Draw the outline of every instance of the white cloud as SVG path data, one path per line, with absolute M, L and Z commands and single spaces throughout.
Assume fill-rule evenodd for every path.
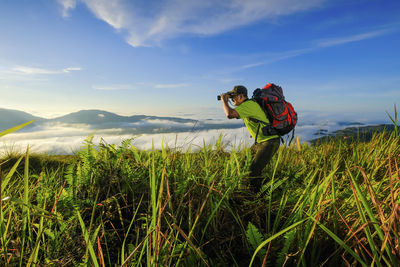
M 162 41 L 186 34 L 209 35 L 218 34 L 239 27 L 251 24 L 258 21 L 275 19 L 280 16 L 292 14 L 321 6 L 326 0 L 248 0 L 244 1 L 240 0 L 225 1 L 217 0 L 163 0 L 156 2 L 143 2 L 146 4 L 142 6 L 140 1 L 131 2 L 127 0 L 78 0 L 85 4 L 97 18 L 104 21 L 117 30 L 126 32 L 126 41 L 131 45 L 135 47 L 140 46 L 150 46 L 159 45 Z M 59 1 L 63 8 L 63 15 L 67 16 L 68 12 L 76 6 L 76 1 L 60 0 Z
M 64 17 L 68 17 L 69 15 L 69 10 L 74 9 L 76 5 L 76 0 L 58 0 L 58 1 L 62 8 L 62 16 Z
M 363 33 L 353 35 L 344 37 L 339 37 L 335 38 L 325 39 L 317 41 L 317 47 L 328 47 L 335 46 L 352 42 L 361 41 L 367 39 L 369 39 L 387 34 L 392 31 L 390 30 L 392 29 L 382 29 L 384 30 L 380 30 Z
M 56 74 L 69 73 L 72 71 L 78 71 L 82 69 L 78 67 L 70 67 L 60 70 L 45 69 L 41 68 L 22 66 L 17 66 L 6 72 L 13 74 L 26 75 L 41 75 Z
M 264 56 L 267 60 L 259 61 L 254 63 L 250 63 L 239 67 L 238 69 L 245 69 L 252 68 L 268 64 L 291 58 L 308 53 L 315 50 L 315 48 L 305 48 L 303 49 L 290 50 L 288 51 L 280 52 L 272 54 L 270 52 L 268 55 Z
M 62 70 L 63 72 L 68 73 L 72 71 L 79 71 L 83 69 L 79 67 L 69 67 L 67 68 L 66 68 Z
M 123 0 L 82 0 L 87 6 L 95 15 L 98 18 L 104 21 L 114 28 L 118 30 L 128 27 L 131 23 L 131 12 L 127 9 Z
M 189 85 L 185 83 L 179 83 L 177 84 L 158 84 L 154 86 L 154 87 L 158 89 L 167 88 L 175 88 L 186 87 Z

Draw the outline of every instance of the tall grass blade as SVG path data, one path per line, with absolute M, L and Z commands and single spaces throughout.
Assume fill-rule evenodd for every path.
M 287 232 L 301 224 L 307 220 L 309 219 L 307 218 L 297 222 L 286 228 L 273 235 L 261 243 L 257 248 L 253 254 L 250 262 L 249 266 L 252 266 L 254 260 L 259 251 L 266 245 L 270 242 L 277 238 L 283 234 Z
M 4 191 L 8 184 L 11 178 L 14 174 L 19 165 L 19 164 L 24 157 L 24 155 L 22 155 L 13 166 L 4 179 L 2 179 L 1 184 L 1 193 L 2 199 L 4 196 Z
M 311 219 L 322 229 L 335 241 L 350 254 L 363 266 L 367 266 L 367 265 L 351 248 L 347 246 L 343 240 L 342 240 L 336 235 L 321 223 L 317 220 L 311 216 L 309 218 Z
M 34 120 L 30 120 L 32 121 L 27 122 L 11 128 L 4 131 L 0 132 L 0 137 L 1 137 L 8 134 L 16 131 L 34 122 Z
M 81 227 L 82 231 L 86 244 L 87 247 L 89 251 L 90 257 L 94 266 L 97 267 L 99 267 L 98 261 L 97 260 L 96 255 L 94 251 L 93 246 L 90 239 L 89 234 L 87 231 L 85 224 L 80 214 L 79 210 L 76 210 L 76 213 Z
M 385 237 L 383 231 L 380 226 L 378 221 L 373 213 L 372 209 L 367 200 L 365 197 L 365 195 L 361 190 L 359 185 L 350 173 L 351 181 L 354 186 L 355 189 L 367 214 L 371 221 L 374 228 L 375 229 L 378 236 L 383 243 L 385 239 Z M 385 250 L 391 261 L 392 262 L 396 262 L 388 246 L 385 246 Z M 375 251 L 378 252 L 379 250 Z
M 134 222 L 138 211 L 143 199 L 144 195 L 143 194 L 136 209 L 134 215 L 133 215 L 129 226 L 126 234 L 125 235 L 122 245 L 121 252 L 121 262 L 124 263 L 125 261 L 125 244 L 131 228 Z
M 398 131 L 398 123 L 397 125 L 398 117 L 396 104 L 394 104 L 394 118 L 386 111 L 387 114 L 394 125 L 394 130 L 396 138 L 397 137 L 399 136 Z
M 23 202 L 24 206 L 23 207 L 22 222 L 23 226 L 22 235 L 22 242 L 20 260 L 20 266 L 22 266 L 24 257 L 25 246 L 27 242 L 26 241 L 26 233 L 28 230 L 29 238 L 29 242 L 30 240 L 31 232 L 29 227 L 30 223 L 29 207 L 29 147 L 28 145 L 26 152 L 25 158 L 24 175 L 24 180 L 23 178 L 24 183 Z
M 207 231 L 208 227 L 222 203 L 227 196 L 229 192 L 229 190 L 226 190 L 226 192 L 224 194 L 215 206 L 211 213 L 208 217 L 207 221 L 202 231 L 202 236 L 200 240 L 202 243 L 205 234 Z
M 197 248 L 190 239 L 178 225 L 174 224 L 172 226 L 178 231 L 187 242 L 197 254 L 206 265 L 206 266 L 210 266 L 204 258 L 200 250 L 200 249 Z
M 282 151 L 280 148 L 278 151 L 278 155 L 272 176 L 271 181 L 270 192 L 268 193 L 272 196 L 273 190 L 274 181 L 276 173 L 277 168 L 281 158 L 282 152 Z M 267 226 L 268 232 L 271 232 L 271 213 L 272 197 L 271 198 L 270 196 L 269 201 L 268 207 L 267 222 Z
M 33 252 L 30 256 L 27 265 L 27 267 L 29 267 L 33 264 L 35 266 L 37 262 L 40 246 L 42 235 L 45 229 L 44 228 L 44 215 L 42 212 L 42 217 L 41 215 L 40 220 L 38 230 L 38 234 L 36 238 L 36 242 L 34 248 L 33 247 Z M 46 199 L 44 200 L 43 209 L 45 209 L 46 203 Z
M 9 266 L 7 259 L 8 251 L 8 246 L 9 240 L 7 240 L 7 236 L 9 227 L 10 226 L 11 218 L 13 211 L 10 207 L 3 210 L 3 205 L 1 197 L 0 199 L 0 229 L 2 253 L 3 253 L 5 265 Z M 7 211 L 9 215 L 6 223 L 6 220 L 5 222 L 4 214 L 7 213 Z

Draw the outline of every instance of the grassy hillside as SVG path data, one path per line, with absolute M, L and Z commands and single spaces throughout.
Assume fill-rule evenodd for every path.
M 258 266 L 268 266 L 335 266 L 355 265 L 397 266 L 400 260 L 400 199 L 400 180 L 399 173 L 400 153 L 399 138 L 397 132 L 375 134 L 369 142 L 347 142 L 332 140 L 313 146 L 296 144 L 281 147 L 264 173 L 266 183 L 257 195 L 249 191 L 247 174 L 251 158 L 249 147 L 235 145 L 229 153 L 220 139 L 213 145 L 203 147 L 197 151 L 176 151 L 164 146 L 163 150 L 139 151 L 127 140 L 120 146 L 103 143 L 96 147 L 89 136 L 84 147 L 76 156 L 62 157 L 26 154 L 1 160 L 0 266 L 37 265 L 75 266 L 81 264 L 95 266 Z

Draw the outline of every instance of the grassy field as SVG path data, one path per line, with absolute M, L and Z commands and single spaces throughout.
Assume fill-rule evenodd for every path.
M 251 159 L 249 147 L 240 145 L 228 147 L 220 139 L 214 145 L 205 145 L 198 151 L 179 151 L 163 146 L 162 150 L 139 151 L 127 139 L 119 146 L 103 143 L 96 147 L 89 136 L 76 156 L 29 155 L 29 148 L 24 155 L 1 158 L 0 266 L 7 266 L 217 266 L 398 266 L 400 261 L 400 179 L 399 175 L 400 153 L 399 135 L 396 128 L 394 132 L 375 134 L 369 142 L 332 140 L 313 146 L 296 142 L 289 146 L 282 146 L 264 172 L 265 183 L 258 195 L 249 191 L 247 175 Z M 0 133 L 1 136 L 19 128 Z

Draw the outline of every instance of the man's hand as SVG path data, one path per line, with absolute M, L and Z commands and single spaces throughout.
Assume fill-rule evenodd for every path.
M 239 118 L 239 115 L 236 110 L 232 109 L 228 104 L 228 100 L 230 96 L 229 95 L 228 93 L 223 93 L 225 94 L 221 94 L 221 98 L 224 111 L 224 112 L 228 119 Z
M 221 100 L 224 102 L 228 102 L 229 96 L 229 94 L 228 93 L 225 93 L 221 94 Z

